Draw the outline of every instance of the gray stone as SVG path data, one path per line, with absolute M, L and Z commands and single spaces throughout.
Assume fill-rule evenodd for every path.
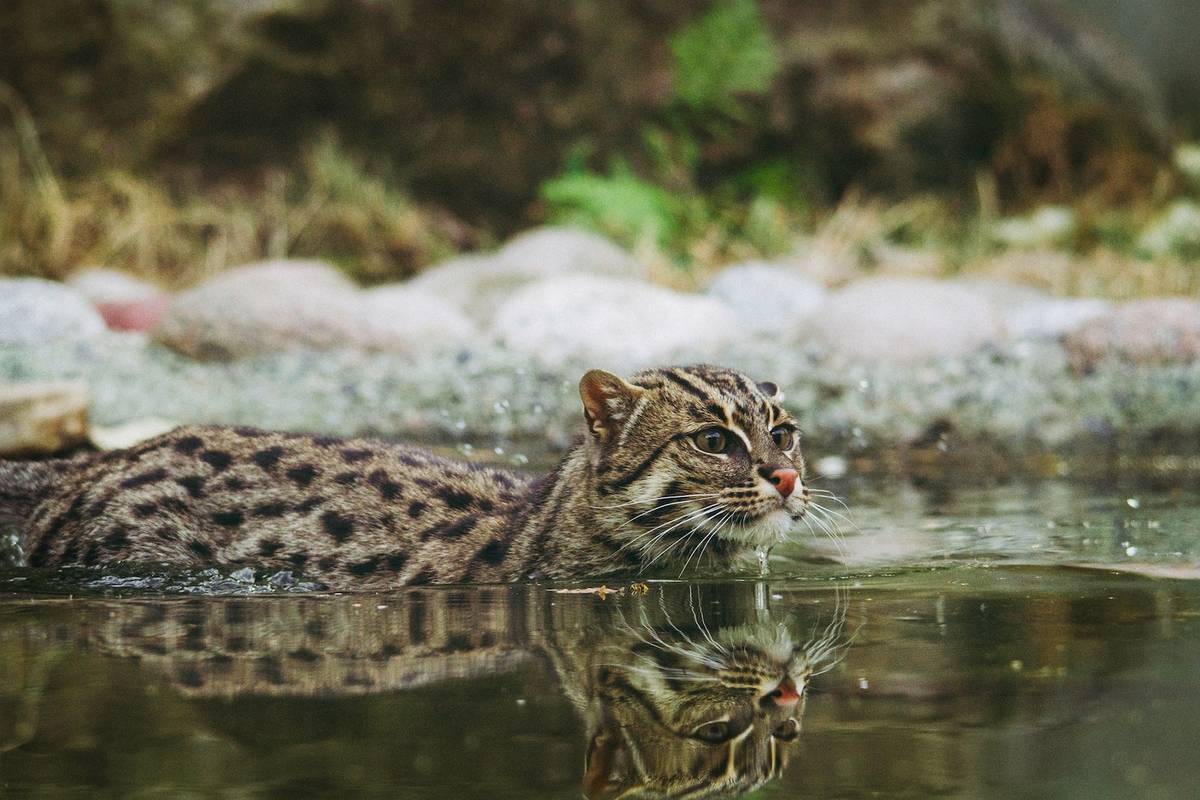
M 578 229 L 549 227 L 536 229 L 517 236 L 494 254 L 462 256 L 430 268 L 409 282 L 412 287 L 427 291 L 463 309 L 476 321 L 485 324 L 491 320 L 497 306 L 519 289 L 535 281 L 571 275 L 591 275 L 618 278 L 642 278 L 646 269 L 629 254 L 604 237 Z
M 1002 310 L 1005 327 L 1009 336 L 1014 339 L 1056 339 L 1078 329 L 1086 323 L 1107 313 L 1112 309 L 1112 304 L 1105 300 L 1093 298 L 1055 298 L 1051 297 L 1021 304 Z
M 955 284 L 978 294 L 990 302 L 1003 319 L 1005 330 L 1010 339 L 1057 339 L 1088 321 L 1107 312 L 1113 307 L 1109 301 L 1093 298 L 1060 298 L 1028 286 L 1003 280 L 970 278 L 954 281 Z
M 88 429 L 88 390 L 86 384 L 79 382 L 38 383 L 0 384 L 0 457 L 47 455 L 77 447 L 86 441 Z
M 601 235 L 577 228 L 565 227 L 543 227 L 527 231 L 513 238 L 500 249 L 498 256 L 506 263 L 536 271 L 540 277 L 580 274 L 597 275 L 621 278 L 644 278 L 646 269 L 621 247 Z
M 177 296 L 153 334 L 157 341 L 193 358 L 225 360 L 298 349 L 318 350 L 343 349 L 396 352 L 410 356 L 445 346 L 456 346 L 471 339 L 474 330 L 463 314 L 436 296 L 407 286 L 390 286 L 364 293 L 332 267 L 316 262 L 282 262 L 261 263 L 236 268 Z
M 529 356 L 552 368 L 566 363 L 590 365 L 620 371 L 690 359 L 711 359 L 713 354 L 736 336 L 738 326 L 733 312 L 721 302 L 709 297 L 679 293 L 636 281 L 593 276 L 574 276 L 541 281 L 518 291 L 496 311 L 493 333 L 502 345 Z
M 723 270 L 709 286 L 708 294 L 726 304 L 733 312 L 742 333 L 748 335 L 778 335 L 792 337 L 825 300 L 827 293 L 821 285 L 785 267 L 766 262 L 753 261 L 731 266 Z
M 930 279 L 910 278 L 877 278 L 857 282 L 833 294 L 820 313 L 814 316 L 807 327 L 813 343 L 838 360 L 911 364 L 968 354 L 986 345 L 998 343 L 1004 339 L 1003 321 L 990 302 L 978 293 L 952 283 Z
M 205 359 L 231 359 L 300 347 L 323 349 L 360 345 L 363 333 L 356 287 L 331 267 L 317 262 L 279 262 L 258 263 L 234 268 L 205 283 L 177 295 L 152 336 L 161 343 L 191 357 Z
M 832 236 L 810 238 L 801 242 L 796 251 L 781 262 L 805 277 L 827 286 L 837 286 L 845 284 L 861 273 L 856 252 L 852 252 L 855 248 L 849 247 Z
M 1126 303 L 1086 323 L 1065 337 L 1064 343 L 1072 363 L 1077 369 L 1092 369 L 1100 362 L 1111 359 L 1138 364 L 1189 364 L 1200 360 L 1200 301 L 1183 298 L 1153 298 Z
M 0 345 L 29 344 L 62 339 L 69 340 L 86 340 L 104 331 L 105 326 L 102 318 L 82 294 L 61 284 L 36 278 L 0 279 Z
M 383 338 L 391 337 L 409 342 L 408 350 L 434 351 L 468 345 L 478 340 L 478 330 L 472 321 L 457 307 L 429 291 L 406 284 L 392 284 L 362 292 L 363 320 Z
M 948 281 L 949 284 L 960 287 L 978 295 L 988 301 L 1002 314 L 1006 313 L 1023 305 L 1041 302 L 1052 299 L 1051 295 L 1044 291 L 1024 284 L 1002 279 L 986 277 L 968 277 Z
M 161 288 L 121 271 L 96 267 L 91 267 L 77 272 L 66 281 L 67 285 L 79 292 L 94 304 L 140 301 L 164 294 Z

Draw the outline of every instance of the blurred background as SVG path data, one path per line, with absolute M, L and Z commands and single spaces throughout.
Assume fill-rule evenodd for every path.
M 1176 264 L 1200 253 L 1200 209 L 1191 202 L 1200 174 L 1200 151 L 1186 145 L 1200 134 L 1200 60 L 1193 49 L 1200 8 L 1184 0 L 927 0 L 808 2 L 769 0 L 459 3 L 356 0 L 56 0 L 8 0 L 0 10 L 0 272 L 62 278 L 89 263 L 121 268 L 174 286 L 230 265 L 280 255 L 328 257 L 362 282 L 401 279 L 458 251 L 486 247 L 538 222 L 570 222 L 598 230 L 663 266 L 663 280 L 681 281 L 732 260 L 785 255 L 814 233 L 854 250 L 847 268 L 888 266 L 878 249 L 896 245 L 927 250 L 922 270 L 955 273 L 1000 250 L 1036 242 L 1076 254 L 1105 253 L 1104 277 L 1030 275 L 1066 292 L 1086 287 L 1107 294 L 1194 290 L 1194 272 Z
M 773 553 L 771 585 L 736 580 L 730 596 L 769 598 L 781 626 L 840 585 L 851 586 L 856 647 L 810 703 L 802 763 L 761 797 L 1193 797 L 1200 646 L 1200 186 L 1200 2 L 1168 0 L 0 0 L 0 458 L 125 447 L 184 422 L 413 439 L 443 452 L 519 469 L 547 469 L 583 427 L 577 385 L 583 371 L 710 361 L 777 383 L 801 428 L 813 483 L 846 499 L 820 531 L 803 529 Z M 417 689 L 398 643 L 422 625 L 456 619 L 479 636 L 421 640 L 457 665 L 465 642 L 491 647 L 489 624 L 539 640 L 564 608 L 608 610 L 593 596 L 539 594 L 524 626 L 493 589 L 447 593 L 446 617 L 422 596 L 273 603 L 156 601 L 154 595 L 285 591 L 261 570 L 158 572 L 142 564 L 44 571 L 20 568 L 15 538 L 0 529 L 0 601 L 0 668 L 0 794 L 176 796 L 221 790 L 247 796 L 577 796 L 586 738 L 541 666 Z M 278 667 L 339 682 L 336 695 L 282 697 Z M 563 629 L 604 632 L 605 619 L 581 615 Z M 65 602 L 26 603 L 39 592 Z
M 1058 448 L 1066 443 L 1200 430 L 1189 396 L 1200 382 L 1200 59 L 1193 48 L 1200 7 L 1184 0 L 840 0 L 650 0 L 482 3 L 423 0 L 8 0 L 0 6 L 0 267 L 0 375 L 12 380 L 83 380 L 93 420 L 109 426 L 149 417 L 417 436 L 529 435 L 562 444 L 575 425 L 574 379 L 592 365 L 624 370 L 683 359 L 727 362 L 793 387 L 792 402 L 838 447 L 945 442 L 947 436 Z

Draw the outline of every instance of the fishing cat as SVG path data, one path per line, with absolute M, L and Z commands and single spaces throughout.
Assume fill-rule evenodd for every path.
M 109 601 L 85 599 L 44 615 L 0 614 L 0 640 L 10 643 L 0 664 L 17 683 L 9 688 L 14 697 L 42 699 L 30 707 L 17 703 L 7 725 L 0 720 L 0 752 L 15 751 L 39 734 L 38 718 L 48 717 L 33 757 L 43 759 L 56 729 L 56 695 L 39 689 L 53 662 L 72 665 L 61 681 L 86 683 L 93 693 L 106 685 L 169 686 L 172 693 L 154 703 L 159 710 L 128 709 L 150 740 L 180 716 L 177 698 L 311 698 L 326 705 L 330 699 L 394 694 L 463 681 L 477 686 L 516 669 L 535 672 L 534 686 L 557 684 L 578 716 L 584 754 L 583 783 L 585 797 L 704 797 L 741 795 L 779 776 L 787 765 L 790 746 L 800 735 L 807 687 L 815 676 L 833 667 L 848 642 L 841 634 L 846 610 L 842 595 L 820 590 L 783 615 L 755 607 L 755 586 L 742 583 L 704 587 L 657 585 L 650 596 L 607 598 L 557 593 L 526 585 L 472 591 L 412 589 L 389 596 L 386 607 L 364 611 L 353 597 L 294 597 L 285 601 L 238 598 Z M 426 733 L 420 720 L 400 716 L 389 742 L 397 753 L 409 753 Z M 225 701 L 212 721 L 191 710 L 196 740 L 225 741 L 221 727 L 231 705 Z M 105 724 L 76 709 L 65 712 L 85 730 L 72 732 L 75 739 L 89 739 L 88 724 Z M 464 731 L 485 732 L 490 720 L 485 712 L 459 723 Z M 283 777 L 248 773 L 242 779 L 252 784 Z M 299 731 L 277 736 L 280 747 L 304 736 Z M 469 766 L 450 767 L 462 753 L 448 752 L 445 768 L 472 771 Z M 793 637 L 796 630 L 814 631 L 807 643 Z M 812 621 L 791 619 L 797 613 L 814 615 Z M 263 763 L 280 763 L 260 753 Z
M 811 506 L 796 424 L 781 406 L 777 387 L 728 369 L 702 365 L 641 371 L 627 381 L 598 369 L 585 374 L 579 384 L 587 430 L 549 475 L 540 479 L 470 463 L 450 461 L 416 448 L 375 441 L 266 432 L 248 428 L 184 427 L 121 452 L 34 464 L 0 464 L 0 512 L 22 520 L 20 542 L 30 565 L 101 564 L 118 560 L 198 565 L 241 564 L 298 571 L 333 588 L 385 588 L 403 585 L 579 577 L 638 572 L 664 563 L 682 571 L 706 556 L 720 565 L 780 541 Z

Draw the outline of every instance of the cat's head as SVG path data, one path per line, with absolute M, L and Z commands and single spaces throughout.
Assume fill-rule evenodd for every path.
M 704 798 L 741 796 L 780 776 L 787 765 L 791 743 L 799 737 L 809 679 L 832 651 L 828 641 L 820 647 L 796 647 L 783 627 L 766 623 L 708 633 L 704 628 L 661 629 L 644 636 L 599 668 L 595 684 L 598 702 L 591 721 L 585 762 L 584 793 L 587 798 Z
M 580 385 L 595 477 L 595 512 L 599 521 L 620 540 L 623 551 L 635 554 L 642 564 L 672 562 L 695 563 L 708 553 L 723 554 L 777 544 L 806 512 L 810 502 L 797 426 L 779 402 L 779 388 L 729 369 L 702 365 L 642 371 L 625 380 L 597 369 L 586 373 Z

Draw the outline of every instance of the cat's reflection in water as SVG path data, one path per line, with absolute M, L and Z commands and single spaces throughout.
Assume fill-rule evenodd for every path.
M 587 695 L 575 699 L 589 728 L 584 783 L 585 797 L 668 797 L 689 798 L 741 796 L 780 776 L 788 763 L 789 745 L 799 737 L 809 681 L 835 663 L 840 649 L 845 607 L 839 602 L 819 634 L 797 643 L 789 625 L 764 619 L 712 629 L 705 622 L 699 600 L 688 594 L 688 613 L 675 620 L 664 606 L 659 624 L 652 624 L 643 609 L 637 625 L 623 625 L 613 632 L 615 641 L 601 650 L 609 655 L 583 672 Z
M 416 590 L 385 596 L 101 602 L 86 606 L 70 625 L 54 624 L 54 636 L 63 654 L 84 650 L 138 660 L 142 668 L 164 674 L 174 690 L 193 697 L 276 696 L 338 697 L 391 692 L 497 675 L 531 662 L 549 662 L 559 686 L 580 715 L 586 735 L 583 792 L 587 798 L 740 796 L 779 776 L 787 765 L 790 746 L 799 737 L 809 681 L 835 663 L 844 649 L 845 596 L 834 593 L 805 596 L 803 603 L 764 608 L 762 587 L 744 583 L 713 586 L 657 585 L 645 596 L 600 597 L 525 587 L 449 591 Z M 47 630 L 25 632 L 45 643 Z

